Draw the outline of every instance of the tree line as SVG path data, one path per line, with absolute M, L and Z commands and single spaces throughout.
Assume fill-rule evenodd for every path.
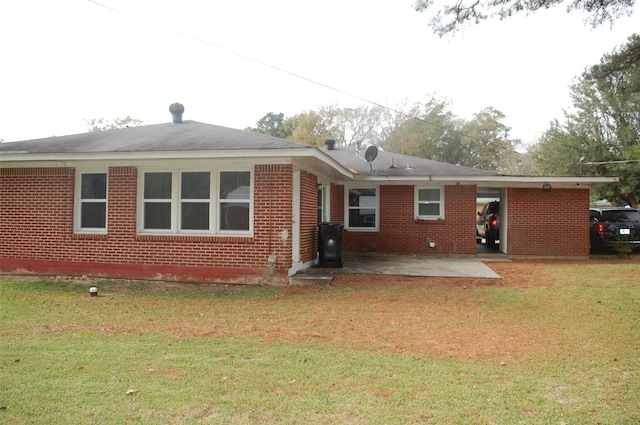
M 337 106 L 328 106 L 287 117 L 282 113 L 269 112 L 256 123 L 256 127 L 246 130 L 322 147 L 326 139 L 334 139 L 339 147 L 363 148 L 366 144 L 372 144 L 388 151 L 471 167 L 510 173 L 519 170 L 524 173 L 526 158 L 517 152 L 522 145 L 520 140 L 509 137 L 510 129 L 504 122 L 505 115 L 493 107 L 488 107 L 473 115 L 470 120 L 461 119 L 452 112 L 450 101 L 433 95 L 426 102 L 409 105 L 397 105 L 394 109 L 377 105 L 341 108 Z

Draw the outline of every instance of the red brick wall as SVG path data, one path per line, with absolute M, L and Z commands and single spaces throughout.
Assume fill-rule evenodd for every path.
M 0 260 L 8 257 L 31 260 L 50 259 L 62 259 L 67 256 L 69 245 L 75 243 L 71 239 L 73 228 L 74 185 L 75 173 L 74 168 L 6 169 L 0 170 Z
M 380 187 L 379 232 L 345 231 L 344 240 L 344 250 L 355 252 L 383 252 L 401 254 L 430 255 L 476 255 L 475 224 L 476 186 L 445 186 L 445 220 L 415 220 L 414 186 L 401 186 L 389 185 Z M 344 186 L 336 186 L 331 189 L 331 207 L 332 221 L 344 222 Z M 435 248 L 429 248 L 429 241 L 435 241 Z
M 340 185 L 336 185 L 332 183 L 330 187 L 330 194 L 329 192 L 330 200 L 330 216 L 329 220 L 333 222 L 344 222 L 344 186 Z
M 116 277 L 152 278 L 161 276 L 171 279 L 205 281 L 231 281 L 246 282 L 269 278 L 284 279 L 287 269 L 291 267 L 292 203 L 292 167 L 288 165 L 257 165 L 254 170 L 254 237 L 191 236 L 173 235 L 168 236 L 136 235 L 136 221 L 137 169 L 133 167 L 110 167 L 109 172 L 108 205 L 108 235 L 73 234 L 73 215 L 75 171 L 71 168 L 0 169 L 0 266 L 5 272 L 20 269 L 42 273 L 97 275 Z M 270 254 L 275 254 L 277 260 L 273 270 L 265 266 Z
M 289 165 L 259 165 L 255 167 L 254 210 L 254 246 L 249 251 L 245 246 L 243 256 L 253 257 L 254 264 L 260 264 L 260 257 L 265 255 L 274 254 L 277 260 L 275 269 L 284 272 L 292 266 L 292 249 L 293 167 Z
M 507 239 L 507 250 L 509 255 L 538 256 L 589 256 L 589 189 L 553 189 L 546 191 L 539 189 L 513 189 L 507 190 L 507 218 L 508 222 Z

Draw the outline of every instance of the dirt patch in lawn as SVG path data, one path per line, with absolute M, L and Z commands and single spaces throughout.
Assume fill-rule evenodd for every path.
M 639 259 L 621 260 L 608 259 L 601 260 L 555 262 L 543 261 L 489 262 L 488 266 L 500 275 L 500 279 L 410 277 L 383 275 L 339 275 L 331 286 L 297 286 L 273 288 L 258 288 L 219 285 L 203 286 L 184 285 L 184 292 L 229 291 L 233 296 L 161 297 L 120 297 L 127 289 L 114 289 L 114 294 L 102 294 L 96 302 L 104 301 L 103 312 L 96 310 L 94 314 L 104 316 L 90 324 L 75 323 L 67 325 L 77 331 L 87 327 L 94 331 L 109 333 L 163 333 L 178 337 L 220 337 L 253 338 L 269 342 L 287 342 L 303 345 L 330 344 L 344 349 L 389 351 L 421 356 L 442 356 L 509 364 L 516 361 L 544 361 L 540 356 L 568 357 L 590 350 L 606 356 L 607 343 L 594 325 L 585 328 L 584 323 L 594 323 L 606 329 L 608 319 L 600 304 L 575 302 L 576 292 L 558 297 L 557 273 L 549 272 L 549 264 L 580 268 L 599 263 L 631 263 L 639 266 L 617 274 L 622 279 L 635 282 L 640 264 Z M 65 323 L 56 322 L 54 331 L 65 331 Z M 167 283 L 174 293 L 181 284 Z M 151 287 L 160 288 L 165 284 L 154 282 Z M 572 303 L 569 310 L 564 301 Z
M 540 354 L 568 357 L 584 349 L 582 338 L 596 338 L 591 334 L 566 333 L 570 326 L 579 332 L 591 332 L 580 320 L 593 320 L 579 315 L 592 313 L 576 311 L 575 323 L 566 323 L 568 313 L 565 306 L 543 301 L 531 304 L 502 300 L 496 301 L 490 293 L 492 288 L 520 288 L 524 290 L 550 288 L 557 284 L 554 276 L 543 271 L 550 262 L 490 262 L 489 265 L 502 279 L 411 277 L 380 275 L 339 275 L 330 287 L 286 287 L 277 299 L 249 301 L 243 315 L 231 314 L 223 307 L 210 319 L 219 326 L 189 330 L 195 335 L 212 337 L 225 336 L 257 338 L 269 342 L 285 341 L 305 344 L 330 343 L 346 349 L 365 350 L 384 350 L 420 356 L 442 356 L 503 363 L 539 359 Z M 566 262 L 574 266 L 587 263 Z M 228 307 L 237 308 L 233 300 Z M 183 333 L 183 327 L 173 330 Z
M 540 328 L 523 314 L 516 305 L 499 305 L 479 298 L 477 289 L 495 287 L 525 288 L 550 286 L 555 283 L 554 278 L 535 271 L 543 263 L 522 262 L 518 263 L 491 263 L 490 267 L 502 277 L 498 280 L 490 279 L 385 276 L 379 275 L 339 275 L 330 289 L 307 288 L 286 288 L 287 295 L 315 294 L 313 310 L 303 318 L 296 314 L 283 316 L 270 320 L 272 326 L 256 326 L 255 336 L 271 340 L 293 340 L 312 339 L 320 341 L 330 341 L 351 349 L 381 349 L 423 355 L 436 355 L 507 362 L 520 358 L 538 350 L 549 342 L 549 329 Z M 344 290 L 344 295 L 322 297 L 322 291 L 337 291 Z

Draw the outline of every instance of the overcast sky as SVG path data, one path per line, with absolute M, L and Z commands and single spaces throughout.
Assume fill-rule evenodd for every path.
M 464 119 L 490 105 L 506 114 L 505 123 L 512 128 L 511 136 L 530 143 L 570 106 L 568 86 L 586 67 L 598 63 L 602 55 L 625 43 L 632 32 L 640 32 L 640 13 L 619 19 L 611 30 L 608 24 L 593 30 L 583 23 L 584 14 L 566 12 L 564 6 L 502 21 L 493 20 L 469 27 L 465 33 L 438 39 L 428 26 L 428 15 L 415 12 L 412 0 L 325 0 L 321 2 L 302 0 L 95 0 L 108 8 L 87 0 L 18 0 L 0 2 L 1 77 L 0 82 L 0 139 L 13 141 L 86 132 L 86 119 L 135 117 L 147 124 L 170 122 L 169 104 L 180 101 L 185 107 L 184 119 L 242 129 L 253 125 L 268 112 L 284 112 L 287 116 L 329 105 L 354 107 L 365 104 L 364 99 L 396 108 L 400 102 L 423 102 L 432 94 L 451 99 L 453 112 Z

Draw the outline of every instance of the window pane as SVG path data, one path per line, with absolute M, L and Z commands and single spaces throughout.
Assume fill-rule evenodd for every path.
M 325 188 L 322 188 L 318 190 L 317 202 L 317 219 L 318 223 L 322 222 L 325 216 L 324 212 L 326 208 L 326 193 Z
M 104 173 L 97 174 L 82 174 L 81 181 L 81 199 L 106 199 L 106 187 L 107 175 Z
M 205 203 L 183 202 L 181 205 L 182 216 L 181 229 L 190 230 L 209 230 L 209 203 Z
M 438 203 L 433 203 L 427 204 L 421 203 L 423 204 L 419 204 L 419 215 L 422 216 L 439 216 L 440 214 L 440 204 Z
M 172 173 L 168 172 L 164 172 L 160 173 L 145 173 L 144 180 L 144 199 L 171 199 Z
M 349 189 L 349 207 L 376 207 L 376 202 L 375 198 L 376 194 L 376 189 Z
M 250 172 L 220 172 L 220 199 L 249 199 L 250 195 Z
M 439 202 L 440 200 L 440 189 L 419 189 L 418 194 L 419 202 L 425 202 L 429 201 L 434 202 Z
M 249 231 L 249 203 L 222 203 L 220 221 L 220 230 L 238 230 Z
M 349 227 L 375 227 L 375 210 L 371 209 L 350 209 L 349 212 Z
M 181 199 L 209 199 L 210 195 L 210 172 L 190 172 L 188 173 L 183 173 L 181 179 Z
M 144 203 L 144 229 L 171 229 L 171 203 L 166 203 Z
M 636 211 L 628 210 L 630 211 L 620 210 L 615 211 L 603 211 L 603 220 L 606 222 L 616 222 L 627 221 L 629 222 L 640 221 L 640 213 Z
M 80 224 L 81 228 L 99 228 L 104 229 L 106 226 L 106 202 L 86 202 L 81 204 L 81 222 Z

